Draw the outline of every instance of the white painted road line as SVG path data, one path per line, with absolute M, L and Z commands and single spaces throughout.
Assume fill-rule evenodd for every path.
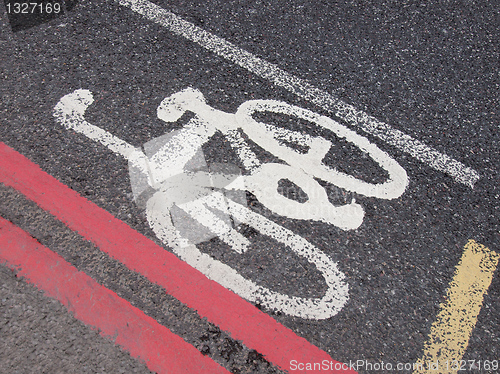
M 170 12 L 146 0 L 116 0 L 122 5 L 128 7 L 135 12 L 142 15 L 150 20 L 167 28 L 173 33 L 186 38 L 257 75 L 270 81 L 307 100 L 329 111 L 349 124 L 375 136 L 389 144 L 409 154 L 413 157 L 435 169 L 451 176 L 457 181 L 473 188 L 480 176 L 476 171 L 440 152 L 363 112 L 344 102 L 325 91 L 318 89 L 307 81 L 286 72 L 275 65 L 255 56 L 227 41 L 200 28 Z

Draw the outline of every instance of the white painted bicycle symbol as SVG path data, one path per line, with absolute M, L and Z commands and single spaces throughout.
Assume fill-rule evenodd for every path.
M 237 197 L 237 192 L 252 192 L 262 204 L 275 213 L 293 219 L 323 221 L 344 230 L 353 230 L 360 226 L 364 217 L 364 209 L 356 201 L 340 206 L 331 204 L 324 189 L 315 178 L 361 195 L 391 200 L 402 195 L 408 183 L 407 173 L 396 161 L 368 140 L 331 119 L 302 108 L 273 100 L 253 100 L 242 103 L 235 114 L 222 112 L 207 105 L 200 91 L 188 88 L 163 100 L 157 110 L 158 117 L 165 122 L 176 122 L 187 110 L 195 114 L 183 128 L 152 140 L 144 145 L 145 152 L 102 129 L 87 122 L 84 117 L 87 108 L 94 100 L 89 90 L 78 90 L 63 97 L 54 109 L 54 116 L 64 126 L 106 146 L 129 161 L 132 187 L 137 200 L 146 196 L 145 207 L 149 224 L 159 238 L 182 259 L 212 279 L 246 299 L 293 316 L 312 319 L 325 319 L 337 314 L 348 300 L 348 289 L 344 275 L 330 258 L 305 239 L 248 208 Z M 218 237 L 238 253 L 244 253 L 251 242 L 233 227 L 231 221 L 247 224 L 262 234 L 275 240 L 316 266 L 323 276 L 328 289 L 321 298 L 308 298 L 284 295 L 259 285 L 244 277 L 227 265 L 200 251 L 195 244 L 203 239 L 193 237 L 182 225 L 182 219 L 174 212 L 179 210 L 199 223 L 213 235 Z M 252 115 L 258 112 L 270 112 L 288 115 L 308 121 L 331 131 L 338 137 L 351 143 L 370 156 L 388 175 L 386 182 L 377 184 L 366 182 L 321 163 L 332 144 L 329 140 L 259 122 Z M 201 148 L 218 130 L 227 138 L 245 167 L 247 175 L 232 173 L 219 173 L 190 166 L 196 158 L 200 159 Z M 289 199 L 277 192 L 278 182 L 283 179 L 291 181 L 307 194 L 308 200 L 304 202 Z M 242 131 L 258 146 L 271 153 L 285 163 L 262 163 L 242 135 Z M 307 148 L 307 152 L 300 152 L 286 144 L 299 144 Z M 149 189 L 151 194 L 142 194 Z

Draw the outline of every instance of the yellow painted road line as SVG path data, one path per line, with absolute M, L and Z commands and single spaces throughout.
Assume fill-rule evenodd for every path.
M 428 341 L 425 345 L 423 357 L 418 361 L 414 374 L 421 373 L 443 374 L 456 373 L 466 349 L 483 302 L 483 297 L 491 283 L 493 275 L 499 260 L 499 254 L 470 239 L 464 248 L 464 252 L 455 272 L 453 279 L 450 283 L 447 293 L 445 302 L 441 304 L 441 309 L 436 320 L 432 325 Z

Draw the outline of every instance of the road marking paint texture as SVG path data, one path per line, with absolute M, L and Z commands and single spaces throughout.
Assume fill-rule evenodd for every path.
M 329 227 L 321 221 L 316 225 L 288 220 L 287 227 L 305 238 L 330 256 L 339 266 L 339 270 L 345 274 L 350 290 L 350 296 L 355 305 L 347 303 L 342 312 L 330 319 L 317 324 L 318 328 L 328 332 L 333 338 L 322 336 L 314 331 L 314 327 L 306 327 L 307 323 L 291 318 L 275 315 L 276 320 L 281 321 L 324 349 L 331 347 L 342 352 L 342 357 L 349 358 L 350 352 L 357 352 L 357 358 L 365 357 L 359 348 L 362 341 L 381 341 L 392 342 L 392 338 L 383 334 L 402 334 L 408 338 L 408 343 L 403 343 L 404 349 L 415 355 L 414 346 L 419 347 L 424 343 L 413 333 L 425 323 L 424 318 L 427 309 L 433 309 L 421 300 L 421 291 L 430 292 L 429 300 L 434 300 L 440 297 L 441 293 L 413 279 L 425 278 L 427 271 L 424 267 L 428 264 L 422 257 L 432 258 L 427 262 L 438 261 L 444 270 L 451 264 L 450 273 L 455 265 L 454 257 L 459 245 L 463 246 L 462 238 L 450 239 L 451 233 L 443 234 L 445 246 L 438 251 L 430 252 L 423 255 L 421 250 L 433 244 L 433 238 L 439 239 L 442 234 L 430 227 L 429 239 L 417 238 L 411 228 L 421 225 L 426 227 L 430 226 L 429 217 L 437 217 L 446 210 L 432 202 L 427 205 L 420 195 L 436 193 L 441 186 L 438 178 L 430 174 L 420 180 L 410 180 L 410 186 L 401 199 L 395 199 L 383 204 L 378 204 L 376 199 L 356 198 L 355 203 L 361 205 L 365 214 L 363 223 L 357 230 L 343 231 L 333 226 L 326 238 L 319 237 L 320 230 L 314 231 L 318 227 L 324 228 Z M 139 121 L 153 121 L 153 126 L 158 125 L 158 128 L 178 128 L 178 125 L 170 127 L 155 120 L 155 111 L 163 98 L 187 87 L 199 87 L 202 93 L 214 108 L 224 108 L 223 112 L 232 114 L 236 112 L 237 107 L 249 98 L 240 93 L 245 87 L 231 91 L 231 86 L 215 73 L 216 68 L 209 66 L 209 61 L 201 68 L 213 69 L 209 72 L 222 79 L 221 88 L 227 90 L 227 94 L 237 97 L 224 103 L 223 94 L 217 93 L 218 84 L 212 83 L 210 90 L 206 91 L 205 82 L 198 84 L 198 76 L 188 79 L 176 65 L 176 61 L 168 61 L 168 55 L 162 55 L 163 61 L 154 61 L 153 65 L 157 64 L 167 71 L 173 71 L 164 81 L 161 89 L 152 82 L 146 86 L 122 91 L 124 78 L 121 74 L 106 74 L 106 79 L 101 81 L 90 74 L 82 73 L 81 81 L 65 85 L 50 97 L 43 109 L 38 111 L 38 122 L 33 125 L 34 129 L 49 128 L 52 135 L 60 136 L 61 140 L 57 140 L 47 148 L 30 149 L 33 146 L 25 146 L 22 141 L 15 141 L 6 137 L 6 142 L 20 149 L 38 162 L 45 169 L 72 186 L 82 194 L 90 188 L 91 199 L 118 216 L 121 212 L 114 204 L 127 204 L 127 211 L 134 212 L 138 211 L 130 202 L 128 179 L 126 175 L 122 177 L 116 167 L 121 167 L 126 174 L 126 165 L 121 161 L 123 157 L 111 157 L 92 141 L 64 129 L 51 118 L 54 105 L 65 95 L 79 88 L 87 88 L 96 96 L 96 102 L 89 108 L 90 114 L 87 121 L 107 130 L 119 139 L 125 140 L 136 147 L 145 144 L 143 148 L 152 137 L 144 134 L 139 136 L 121 131 L 121 126 L 129 126 L 133 131 L 141 129 L 141 125 L 136 123 L 138 118 L 131 115 L 132 111 L 126 111 L 126 106 L 132 105 L 135 110 L 144 110 L 141 106 L 145 103 L 147 108 Z M 259 159 L 252 159 L 251 154 L 252 148 L 247 148 L 245 134 L 240 131 L 228 130 L 227 138 L 239 154 L 246 155 L 241 158 L 246 162 L 243 166 L 248 170 L 257 170 L 261 163 Z M 92 178 L 93 168 L 106 171 L 112 180 L 120 180 L 120 186 L 107 195 L 100 194 L 99 187 L 105 188 L 105 178 L 99 181 L 103 183 L 96 186 L 93 179 L 86 183 L 75 183 L 76 177 Z M 387 310 L 409 316 L 408 328 L 400 329 L 393 325 L 385 329 L 382 320 L 393 323 L 384 312 Z M 274 99 L 277 95 L 291 103 L 296 99 L 275 88 L 252 93 L 254 99 Z M 379 228 L 380 221 L 393 227 L 401 228 L 404 238 L 386 232 L 375 235 L 373 240 L 363 237 L 368 231 Z M 103 30 L 122 21 L 123 16 L 130 14 L 133 20 L 135 15 L 126 8 L 117 12 L 118 7 L 114 10 L 108 26 L 105 22 Z M 96 51 L 79 60 L 89 72 L 92 57 L 105 53 L 95 45 Z M 166 40 L 162 45 L 175 45 L 180 44 L 182 48 L 190 49 L 189 43 L 183 44 L 181 39 L 164 35 Z M 81 157 L 75 150 L 64 142 L 68 140 L 78 146 L 92 149 Z M 73 170 L 59 170 L 51 164 L 63 160 L 70 164 Z M 115 123 L 111 123 L 109 114 L 123 109 L 125 114 Z M 244 254 L 249 252 L 243 239 L 234 250 L 235 254 L 239 255 L 238 249 Z M 385 256 L 384 261 L 390 266 L 384 266 L 381 261 L 372 267 L 375 253 Z M 139 227 L 144 223 L 134 224 L 134 220 L 120 217 L 139 230 L 147 231 Z M 84 24 L 90 22 L 94 16 L 86 15 L 76 23 Z M 110 38 L 120 44 L 118 35 L 124 35 L 125 27 Z M 229 65 L 215 58 L 216 63 L 222 65 L 221 70 L 230 71 Z M 416 185 L 432 179 L 433 184 L 426 189 Z M 155 92 L 151 97 L 140 92 L 151 88 Z M 117 71 L 127 70 L 125 65 L 120 65 L 120 61 L 116 61 Z M 138 64 L 144 66 L 143 70 L 139 70 L 141 76 L 148 74 L 149 68 L 145 68 L 146 64 Z M 399 350 L 388 347 L 384 352 L 386 356 Z M 207 56 L 194 47 L 193 52 L 195 56 Z M 141 102 L 135 103 L 127 101 L 131 94 Z M 163 72 L 156 68 L 155 78 L 161 79 Z M 107 165 L 117 165 L 108 168 L 98 164 L 106 158 Z M 67 82 L 71 82 L 71 74 L 62 73 Z M 85 44 L 85 40 L 74 39 L 75 45 Z M 185 209 L 194 213 L 193 205 L 186 204 Z M 34 138 L 26 138 L 25 143 L 33 144 Z M 361 330 L 355 320 L 362 322 L 365 326 Z M 406 262 L 410 255 L 414 260 L 411 265 Z M 155 153 L 144 150 L 147 156 L 152 157 Z M 340 204 L 343 205 L 353 202 L 350 198 Z M 192 64 L 192 61 L 177 64 L 184 66 Z M 383 305 L 388 295 L 392 302 Z M 401 307 L 396 307 L 392 301 L 402 303 Z M 18 126 L 24 125 L 24 121 L 14 122 Z M 53 149 L 57 150 L 62 155 L 52 154 Z M 135 51 L 125 46 L 126 53 Z M 348 335 L 356 338 L 346 338 L 345 343 L 341 340 Z M 382 142 L 377 143 L 383 150 L 391 149 L 382 147 Z M 410 266 L 414 265 L 421 268 L 417 271 Z M 134 39 L 134 43 L 140 44 L 141 39 Z M 405 203 L 405 215 L 398 210 L 402 210 Z M 382 326 L 369 326 L 381 322 Z M 374 350 L 368 348 L 374 358 Z M 144 25 L 151 23 L 145 18 Z M 440 209 L 433 214 L 434 207 Z M 172 78 L 179 77 L 180 83 Z M 93 45 L 86 45 L 91 51 Z M 381 280 L 388 275 L 388 281 Z M 153 138 L 162 134 L 154 133 Z M 153 32 L 160 28 L 152 27 Z M 94 150 L 97 155 L 92 159 Z M 167 144 L 167 138 L 161 145 Z M 454 228 L 451 232 L 460 232 Z M 144 184 L 149 187 L 147 179 Z M 340 330 L 332 331 L 338 326 Z M 77 164 L 81 170 L 75 169 Z M 315 322 L 308 326 L 316 326 Z M 331 354 L 335 359 L 335 351 Z M 319 292 L 315 297 L 322 296 Z M 442 260 L 448 257 L 450 261 Z M 45 144 L 41 139 L 40 145 Z M 304 275 L 310 272 L 309 268 Z M 118 104 L 112 102 L 116 99 Z M 411 197 L 415 202 L 409 201 Z M 278 223 L 284 222 L 276 219 Z M 209 178 L 209 184 L 213 181 Z M 417 214 L 411 214 L 412 210 Z M 470 197 L 471 193 L 466 192 Z M 414 298 L 415 302 L 410 301 Z
M 477 319 L 483 303 L 483 298 L 490 285 L 500 257 L 499 254 L 471 239 L 466 245 L 460 262 L 457 266 L 454 276 L 447 291 L 445 301 L 441 305 L 441 309 L 431 328 L 429 339 L 426 343 L 423 357 L 417 362 L 422 366 L 422 370 L 417 370 L 413 373 L 455 373 L 460 371 L 451 369 L 457 366 L 456 363 L 461 361 L 467 347 L 472 331 L 476 325 Z
M 115 0 L 120 4 L 127 7 L 150 20 L 165 27 L 175 34 L 186 38 L 259 76 L 270 81 L 334 114 L 348 123 L 373 135 L 407 153 L 418 160 L 437 170 L 452 176 L 455 180 L 472 188 L 480 176 L 476 171 L 442 153 L 372 117 L 324 91 L 317 88 L 308 82 L 281 69 L 275 65 L 255 56 L 231 43 L 196 26 L 184 20 L 173 13 L 147 0 Z
M 153 371 L 161 373 L 230 373 L 210 358 L 205 356 L 192 346 L 134 306 L 71 265 L 60 256 L 40 244 L 28 234 L 8 221 L 0 217 L 0 263 L 4 263 L 17 271 L 17 275 L 26 278 L 28 282 L 43 290 L 47 296 L 58 300 L 79 320 L 92 327 L 98 329 L 103 336 L 113 339 L 115 343 L 130 352 L 132 356 L 146 362 L 147 366 Z
M 146 203 L 146 212 L 150 226 L 159 238 L 186 262 L 220 284 L 252 302 L 259 302 L 264 306 L 290 315 L 313 319 L 325 319 L 337 314 L 348 300 L 348 291 L 342 274 L 335 263 L 308 241 L 223 195 L 230 190 L 250 191 L 267 207 L 277 214 L 290 218 L 325 222 L 345 230 L 357 229 L 361 224 L 365 215 L 362 206 L 354 202 L 337 207 L 329 202 L 326 192 L 314 178 L 318 178 L 344 189 L 363 195 L 385 199 L 394 199 L 403 194 L 408 183 L 406 172 L 395 160 L 366 139 L 329 118 L 295 106 L 272 100 L 253 100 L 242 104 L 235 114 L 226 113 L 208 106 L 201 92 L 189 88 L 164 99 L 157 109 L 158 117 L 164 121 L 175 122 L 188 110 L 196 114 L 182 129 L 161 137 L 166 143 L 157 145 L 149 155 L 113 135 L 87 122 L 84 117 L 87 108 L 93 101 L 93 94 L 87 90 L 78 90 L 63 97 L 55 107 L 54 115 L 59 123 L 100 143 L 127 160 L 143 177 L 144 182 L 156 191 Z M 289 296 L 273 291 L 241 276 L 237 271 L 205 254 L 180 233 L 173 214 L 175 205 L 218 236 L 236 252 L 243 254 L 250 242 L 208 209 L 229 213 L 234 220 L 247 224 L 267 236 L 281 243 L 316 266 L 323 276 L 328 288 L 322 298 L 311 299 Z M 372 158 L 388 175 L 387 181 L 378 184 L 368 183 L 324 165 L 322 160 L 333 144 L 324 138 L 306 135 L 255 121 L 251 114 L 265 111 L 283 114 L 307 120 L 331 131 L 337 136 L 355 145 Z M 250 175 L 239 176 L 234 180 L 219 185 L 215 193 L 207 181 L 210 177 L 222 179 L 224 175 L 209 175 L 205 172 L 184 170 L 186 165 L 200 150 L 218 129 L 222 134 L 242 130 L 260 147 L 287 162 L 289 164 L 268 163 L 262 165 L 248 145 L 238 143 L 237 147 L 245 147 L 245 152 L 238 152 L 244 164 L 252 165 Z M 288 179 L 304 190 L 309 198 L 305 204 L 286 198 L 276 191 L 280 179 Z M 281 143 L 277 139 L 292 140 L 308 148 L 308 153 L 300 153 Z
M 35 164 L 4 144 L 0 142 L 0 181 L 6 185 L 13 187 L 88 240 L 92 241 L 99 249 L 121 262 L 129 268 L 142 274 L 151 281 L 165 288 L 167 292 L 225 331 L 229 332 L 234 339 L 242 341 L 246 346 L 263 354 L 266 359 L 283 370 L 287 370 L 291 360 L 320 362 L 324 360 L 335 362 L 330 356 L 273 319 L 219 284 L 209 280 L 203 275 L 176 257 L 97 206 L 45 173 Z M 341 370 L 335 372 L 355 373 L 351 370 Z
M 227 333 L 205 319 L 200 318 L 198 313 L 170 295 L 160 286 L 149 281 L 146 277 L 129 269 L 124 265 L 101 251 L 92 243 L 70 229 L 55 217 L 42 209 L 34 202 L 12 188 L 0 183 L 0 215 L 28 233 L 42 244 L 61 256 L 79 270 L 85 273 L 98 283 L 108 288 L 180 337 L 231 372 L 244 369 L 250 372 L 259 372 L 277 373 L 282 371 L 268 361 L 260 354 L 235 340 Z M 107 344 L 108 349 L 116 351 L 118 347 L 114 349 Z M 127 362 L 133 366 L 133 358 Z M 127 354 L 122 352 L 114 352 L 119 355 Z M 12 364 L 7 372 L 12 371 Z M 7 207 L 4 202 L 9 202 Z M 59 313 L 63 312 L 59 307 Z M 50 346 L 45 348 L 51 350 Z

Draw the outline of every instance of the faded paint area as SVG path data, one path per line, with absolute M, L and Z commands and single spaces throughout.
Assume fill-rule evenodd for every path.
M 92 327 L 99 329 L 101 335 L 113 339 L 115 343 L 129 351 L 133 357 L 143 360 L 151 370 L 161 373 L 197 373 L 204 372 L 230 374 L 227 370 L 186 342 L 181 338 L 109 289 L 99 284 L 93 279 L 67 262 L 60 256 L 38 242 L 27 233 L 0 216 L 0 263 L 4 263 L 17 271 L 18 276 L 24 276 L 26 280 L 45 292 L 46 295 L 59 301 L 79 320 Z
M 206 49 L 259 76 L 311 102 L 341 118 L 349 124 L 377 137 L 435 169 L 451 176 L 458 182 L 467 185 L 472 188 L 480 177 L 478 173 L 472 169 L 416 139 L 361 111 L 346 103 L 327 92 L 317 88 L 307 81 L 289 73 L 221 38 L 202 29 L 153 3 L 147 0 L 115 0 L 121 5 L 128 7 L 135 12 L 166 28 L 171 32 L 194 42 Z
M 302 108 L 274 100 L 253 100 L 242 103 L 235 114 L 223 112 L 207 105 L 203 94 L 198 90 L 187 88 L 164 99 L 157 108 L 157 117 L 164 121 L 175 122 L 188 110 L 196 115 L 180 130 L 171 132 L 144 144 L 145 153 L 104 130 L 87 122 L 84 117 L 86 109 L 94 100 L 89 90 L 77 90 L 63 97 L 54 108 L 54 116 L 62 125 L 106 146 L 129 161 L 132 189 L 139 204 L 144 191 L 148 191 L 145 207 L 149 224 L 158 237 L 183 260 L 210 278 L 248 300 L 293 316 L 311 319 L 325 319 L 336 315 L 348 301 L 348 286 L 337 264 L 313 245 L 300 236 L 242 205 L 245 190 L 254 194 L 267 208 L 282 216 L 295 219 L 322 221 L 346 230 L 354 230 L 363 223 L 364 213 L 362 206 L 354 201 L 341 206 L 335 206 L 329 201 L 325 190 L 314 178 L 319 179 L 357 194 L 385 199 L 395 199 L 403 194 L 408 184 L 407 173 L 395 160 L 368 140 L 332 119 Z M 200 251 L 195 244 L 212 237 L 218 237 L 237 253 L 243 254 L 252 243 L 235 229 L 235 222 L 245 223 L 314 265 L 321 273 L 327 286 L 325 294 L 319 298 L 294 297 L 277 292 L 244 277 L 231 267 Z M 329 140 L 256 121 L 252 116 L 255 112 L 268 112 L 282 114 L 307 121 L 330 132 L 354 145 L 374 160 L 389 177 L 382 183 L 369 183 L 323 164 L 322 160 L 333 144 Z M 249 167 L 246 175 L 209 173 L 201 149 L 217 131 L 227 134 L 243 164 Z M 289 180 L 304 190 L 309 198 L 304 202 L 297 202 L 278 193 L 277 188 L 280 180 Z M 256 154 L 244 140 L 234 136 L 241 130 L 259 147 L 288 163 L 261 163 Z M 308 149 L 303 153 L 289 146 L 290 142 Z M 241 195 L 238 203 L 229 198 L 231 191 Z M 188 220 L 194 220 L 200 225 L 195 230 Z
M 292 359 L 303 361 L 313 360 L 319 362 L 325 361 L 336 363 L 330 356 L 237 295 L 211 280 L 198 271 L 138 232 L 43 171 L 39 167 L 11 148 L 0 142 L 0 182 L 17 190 L 87 240 L 91 242 L 103 252 L 122 263 L 131 270 L 141 273 L 150 281 L 162 287 L 165 291 L 221 329 L 230 333 L 232 338 L 264 355 L 269 362 L 281 369 L 287 370 Z M 355 373 L 352 369 L 345 373 Z
M 460 369 L 460 361 L 463 357 L 483 303 L 483 298 L 491 282 L 500 257 L 499 254 L 471 239 L 466 245 L 460 262 L 457 266 L 453 279 L 450 283 L 446 296 L 446 300 L 442 305 L 436 320 L 432 325 L 430 335 L 424 349 L 424 354 L 418 363 L 422 364 L 423 370 L 417 370 L 413 373 L 454 373 L 458 370 L 453 370 L 457 362 Z

